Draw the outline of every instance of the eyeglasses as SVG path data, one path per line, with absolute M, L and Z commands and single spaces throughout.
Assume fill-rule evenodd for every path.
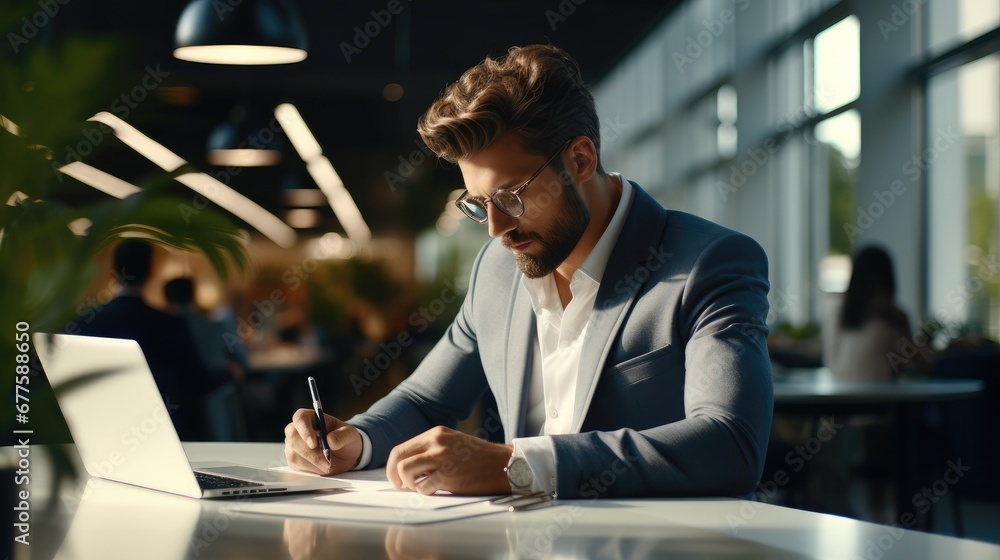
M 455 205 L 466 215 L 471 219 L 479 223 L 485 223 L 488 219 L 487 203 L 491 202 L 500 210 L 512 218 L 517 218 L 523 215 L 524 211 L 523 202 L 519 195 L 541 172 L 555 160 L 569 144 L 572 139 L 570 139 L 555 153 L 533 174 L 527 180 L 514 190 L 503 188 L 497 189 L 490 197 L 484 198 L 472 197 L 467 190 L 455 201 Z

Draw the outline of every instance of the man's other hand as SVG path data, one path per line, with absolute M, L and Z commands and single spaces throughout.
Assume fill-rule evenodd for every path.
M 506 478 L 505 468 L 513 452 L 512 445 L 495 444 L 455 430 L 439 426 L 427 431 L 393 448 L 388 458 L 386 469 L 388 479 L 396 489 L 407 488 L 428 496 L 439 490 L 462 495 L 510 494 L 511 488 Z

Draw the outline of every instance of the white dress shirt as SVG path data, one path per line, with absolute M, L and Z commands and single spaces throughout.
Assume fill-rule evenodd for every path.
M 570 280 L 571 302 L 563 308 L 552 274 L 536 279 L 522 278 L 522 284 L 528 292 L 536 318 L 536 336 L 532 356 L 525 432 L 539 436 L 513 439 L 514 456 L 524 456 L 533 474 L 532 492 L 555 492 L 556 486 L 555 451 L 551 435 L 574 433 L 573 420 L 581 356 L 589 322 L 602 277 L 629 210 L 634 193 L 630 183 L 617 174 L 608 174 L 621 182 L 621 198 L 609 224 L 593 249 Z

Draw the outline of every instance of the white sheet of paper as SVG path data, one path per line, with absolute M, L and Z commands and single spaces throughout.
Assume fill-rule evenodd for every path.
M 487 501 L 497 496 L 456 496 L 451 494 L 443 493 L 427 496 L 408 490 L 397 490 L 391 487 L 384 489 L 366 489 L 321 496 L 317 496 L 316 500 L 344 505 L 355 505 L 413 510 L 433 510 Z
M 339 475 L 328 477 L 321 477 L 333 480 L 342 481 L 350 484 L 353 488 L 378 490 L 385 488 L 392 488 L 386 477 L 384 469 L 375 469 L 371 470 L 351 471 Z M 308 476 L 320 477 L 320 475 L 294 470 L 286 466 L 274 467 L 273 470 Z
M 297 496 L 293 495 L 257 498 L 241 503 L 241 511 L 257 514 L 344 521 L 365 523 L 411 525 L 449 521 L 508 511 L 506 505 L 495 505 L 485 501 L 470 503 L 460 507 L 444 507 L 436 509 L 418 509 L 407 507 L 370 507 L 334 502 L 322 499 L 330 496 L 318 496 L 314 494 Z M 336 493 L 342 495 L 347 494 L 370 495 L 377 492 L 342 490 L 337 490 Z
M 425 511 L 440 510 L 452 507 L 486 502 L 499 496 L 456 496 L 449 493 L 441 492 L 431 496 L 425 496 L 409 490 L 396 490 L 388 481 L 384 469 L 371 469 L 373 470 L 352 471 L 324 478 L 348 483 L 352 487 L 321 495 L 313 495 L 309 502 L 317 505 L 322 504 L 352 506 L 365 506 L 379 508 L 391 508 L 409 515 L 417 511 Z M 272 468 L 275 470 L 311 476 L 321 476 L 316 474 L 304 473 L 285 466 Z M 491 508 L 487 505 L 488 509 L 483 512 L 506 510 L 506 506 Z

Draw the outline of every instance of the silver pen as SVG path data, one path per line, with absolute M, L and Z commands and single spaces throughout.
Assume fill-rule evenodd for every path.
M 489 503 L 496 505 L 505 504 L 539 497 L 549 494 L 546 492 L 541 491 L 537 492 L 524 494 L 513 494 L 492 499 Z
M 548 494 L 538 498 L 535 500 L 525 504 L 513 505 L 508 506 L 508 512 L 531 510 L 550 506 L 556 504 L 556 499 L 554 495 Z

